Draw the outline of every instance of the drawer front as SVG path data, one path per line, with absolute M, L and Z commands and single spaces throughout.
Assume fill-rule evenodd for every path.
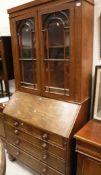
M 20 160 L 31 168 L 36 171 L 40 174 L 43 175 L 43 174 L 46 175 L 63 175 L 63 174 L 57 171 L 43 163 L 37 159 L 32 157 L 32 156 L 28 154 L 13 146 L 14 145 L 7 144 L 7 148 L 8 152 L 9 153 L 15 157 L 16 158 Z
M 17 136 L 14 135 L 9 132 L 7 134 L 7 140 L 12 144 L 28 153 L 38 159 L 39 159 L 43 162 L 52 167 L 63 173 L 65 173 L 65 161 L 64 161 L 61 159 L 59 159 L 55 157 L 51 154 L 49 152 L 45 151 L 42 150 L 37 148 L 30 143 L 26 141 L 21 139 Z
M 66 150 L 65 150 L 60 147 L 54 146 L 56 145 L 50 144 L 50 143 L 40 139 L 33 137 L 33 136 L 26 133 L 22 131 L 21 131 L 18 129 L 11 126 L 6 123 L 5 124 L 5 133 L 7 136 L 8 131 L 15 134 L 16 136 L 17 134 L 20 138 L 24 138 L 24 140 L 28 141 L 34 145 L 35 146 L 46 151 L 50 152 L 55 155 L 65 160 L 66 160 Z
M 67 139 L 65 138 L 61 138 L 63 137 L 53 134 L 45 132 L 47 131 L 41 130 L 39 129 L 27 124 L 20 121 L 11 117 L 9 117 L 5 115 L 5 121 L 12 125 L 13 126 L 23 131 L 26 131 L 30 134 L 34 136 L 43 140 L 45 140 L 49 142 L 51 142 L 57 145 L 58 145 L 64 149 L 66 148 Z
M 84 141 L 80 142 L 82 141 L 77 141 L 76 150 L 78 152 L 82 152 L 82 154 L 87 155 L 89 156 L 87 157 L 92 157 L 93 159 L 98 160 L 101 162 L 101 148 L 99 147 L 97 147 L 91 144 L 83 142 Z

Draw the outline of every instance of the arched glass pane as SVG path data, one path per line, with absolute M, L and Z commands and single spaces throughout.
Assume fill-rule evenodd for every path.
M 32 58 L 32 40 L 31 36 L 32 38 L 31 33 L 30 28 L 29 28 L 25 26 L 26 27 L 23 27 L 21 32 L 22 38 L 22 58 L 28 58 L 26 59 L 31 58 Z
M 69 18 L 69 11 L 67 10 L 63 11 L 61 11 L 48 14 L 43 16 L 43 28 L 47 28 L 47 26 L 50 20 L 55 19 L 61 20 L 63 23 L 64 27 L 70 26 L 69 25 L 69 21 L 70 23 Z
M 49 45 L 51 46 L 54 45 L 52 46 L 59 45 L 63 45 L 64 43 L 64 29 L 63 25 L 61 21 L 56 19 L 57 20 L 53 20 L 49 23 L 48 28 L 49 41 Z
M 19 49 L 19 53 L 20 61 L 19 59 L 20 64 L 21 82 L 22 85 L 29 86 L 27 85 L 32 86 L 36 89 L 37 85 L 37 75 L 36 70 L 37 72 L 36 65 L 36 43 L 35 26 L 35 22 L 33 18 L 29 18 L 31 19 L 25 19 L 17 22 L 17 29 L 18 37 Z
M 36 62 L 34 61 L 30 61 L 26 60 L 28 61 L 21 61 L 20 66 L 21 64 L 21 72 L 22 82 L 27 83 L 36 84 L 37 80 L 36 79 Z
M 43 31 L 44 51 L 45 70 L 45 76 L 44 81 L 46 89 L 46 91 L 52 92 L 55 93 L 65 94 L 68 95 L 69 91 L 69 82 L 70 72 L 69 68 L 70 58 L 70 27 L 69 14 L 69 10 L 63 10 L 65 11 L 54 12 L 49 14 L 43 15 L 43 19 L 42 23 Z
M 70 23 L 69 18 L 69 14 L 68 10 L 64 11 L 58 12 L 51 13 L 53 14 L 48 14 L 43 16 L 43 28 L 44 46 L 44 58 L 47 59 L 65 59 L 63 58 L 69 59 L 70 57 L 70 50 L 69 52 L 70 46 L 70 42 L 69 23 Z

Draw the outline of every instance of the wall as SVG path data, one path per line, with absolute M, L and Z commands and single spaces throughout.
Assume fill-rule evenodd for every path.
M 93 63 L 92 78 L 92 94 L 91 109 L 91 115 L 92 113 L 93 102 L 94 92 L 94 88 L 95 72 L 95 66 L 97 65 L 101 65 L 101 18 L 100 20 L 101 12 L 101 0 L 95 0 L 94 13 L 94 33 L 93 48 Z
M 101 26 L 100 28 L 101 24 L 100 26 L 101 22 L 100 24 L 101 9 L 101 0 L 95 0 L 94 16 L 94 43 L 93 58 L 94 58 L 93 61 L 93 66 L 96 65 L 97 65 L 101 64 L 101 58 L 100 60 L 101 56 L 101 50 L 100 52 L 101 46 Z
M 27 2 L 30 2 L 32 0 L 0 0 L 0 36 L 6 36 L 10 35 L 9 19 L 9 17 L 7 13 L 7 9 L 17 6 L 21 4 L 23 4 Z

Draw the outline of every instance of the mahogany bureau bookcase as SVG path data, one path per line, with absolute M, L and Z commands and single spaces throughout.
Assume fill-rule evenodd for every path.
M 4 130 L 7 141 L 7 148 L 10 158 L 14 158 L 20 160 L 37 172 L 42 175 L 71 175 L 75 174 L 75 145 L 73 140 L 73 136 L 76 131 L 82 127 L 87 120 L 89 113 L 90 89 L 91 84 L 92 52 L 93 30 L 93 0 L 42 0 L 37 0 L 8 10 L 10 21 L 12 44 L 14 64 L 14 71 L 16 83 L 16 88 L 17 90 L 10 100 L 3 111 L 4 121 Z

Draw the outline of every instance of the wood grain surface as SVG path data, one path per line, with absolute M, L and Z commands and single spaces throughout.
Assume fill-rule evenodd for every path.
M 59 101 L 42 97 L 26 93 L 20 92 L 17 91 L 12 97 L 8 104 L 5 108 L 3 112 L 3 113 L 13 117 L 21 120 L 27 123 L 42 129 L 44 128 L 44 129 L 56 134 L 60 135 L 64 137 L 68 137 L 75 121 L 78 113 L 80 109 L 81 105 Z

